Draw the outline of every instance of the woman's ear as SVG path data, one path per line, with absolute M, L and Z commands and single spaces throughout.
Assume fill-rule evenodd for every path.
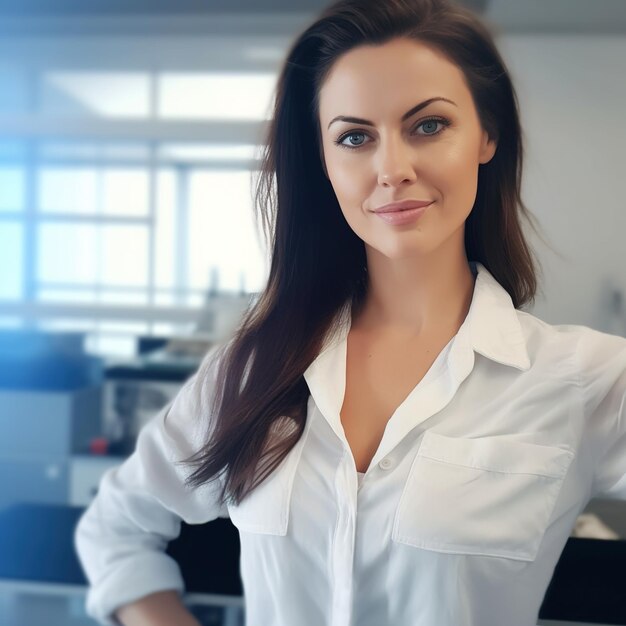
M 488 163 L 494 156 L 497 148 L 497 138 L 493 139 L 489 137 L 487 131 L 483 130 L 479 158 L 479 163 L 484 164 Z

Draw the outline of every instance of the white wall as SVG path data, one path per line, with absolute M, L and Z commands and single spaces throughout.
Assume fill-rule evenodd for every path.
M 626 313 L 622 314 L 621 327 L 610 325 L 607 301 L 608 288 L 614 287 L 626 294 L 626 37 L 555 35 L 509 35 L 498 40 L 500 49 L 511 71 L 518 94 L 526 143 L 523 195 L 526 204 L 539 220 L 545 237 L 561 258 L 534 236 L 529 236 L 543 266 L 544 280 L 532 313 L 551 323 L 582 324 L 615 333 L 626 334 Z

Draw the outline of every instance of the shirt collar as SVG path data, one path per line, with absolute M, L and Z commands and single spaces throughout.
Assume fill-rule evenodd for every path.
M 480 262 L 470 262 L 477 272 L 474 293 L 468 315 L 462 327 L 468 325 L 466 329 L 470 336 L 470 344 L 475 351 L 491 360 L 526 371 L 531 367 L 525 338 L 516 309 L 509 294 Z
M 531 367 L 524 336 L 515 307 L 509 294 L 496 280 L 481 262 L 470 261 L 469 264 L 476 279 L 469 311 L 457 334 L 457 338 L 460 344 L 469 346 L 476 352 L 496 362 L 514 367 L 524 371 Z M 328 350 L 346 340 L 351 324 L 351 306 L 347 305 L 339 312 L 336 326 L 326 340 L 320 353 L 310 367 Z
M 531 368 L 523 332 L 516 310 L 508 293 L 480 263 L 470 263 L 476 279 L 470 308 L 464 322 L 425 376 L 396 410 L 386 426 L 384 436 L 371 463 L 377 463 L 383 456 L 403 439 L 406 433 L 443 409 L 454 396 L 458 388 L 473 370 L 476 352 L 496 362 L 523 370 Z M 304 372 L 304 377 L 311 394 L 311 400 L 340 439 L 345 439 L 340 413 L 344 397 L 346 380 L 347 338 L 351 323 L 351 313 L 349 304 L 342 308 L 318 355 Z

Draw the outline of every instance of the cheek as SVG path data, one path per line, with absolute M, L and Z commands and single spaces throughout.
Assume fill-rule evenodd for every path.
M 360 234 L 366 226 L 368 216 L 364 213 L 368 195 L 363 180 L 358 178 L 358 174 L 353 174 L 346 169 L 338 168 L 329 169 L 329 178 L 339 205 L 341 211 L 346 221 L 353 231 Z
M 357 207 L 361 205 L 363 201 L 363 195 L 366 189 L 366 174 L 363 167 L 358 167 L 357 159 L 342 159 L 340 156 L 327 161 L 327 166 L 329 179 L 337 197 L 340 202 L 346 201 L 347 205 L 351 205 L 356 203 Z
M 452 179 L 467 178 L 476 167 L 476 157 L 475 150 L 466 142 L 456 142 L 441 146 L 441 153 L 432 156 L 431 162 L 434 167 L 430 169 L 434 172 L 437 171 L 443 177 L 447 179 Z
M 477 188 L 478 164 L 476 153 L 472 146 L 462 145 L 453 146 L 437 161 L 433 160 L 433 165 L 436 161 L 438 166 L 430 168 L 433 183 L 443 195 L 444 205 L 451 206 L 463 211 L 470 208 L 473 204 Z

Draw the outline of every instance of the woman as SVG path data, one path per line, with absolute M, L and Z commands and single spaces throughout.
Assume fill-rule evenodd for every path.
M 520 309 L 536 295 L 535 267 L 518 219 L 531 216 L 521 201 L 522 144 L 515 91 L 490 33 L 472 13 L 442 0 L 344 0 L 330 6 L 293 44 L 281 71 L 257 196 L 272 253 L 268 285 L 227 344 L 211 352 L 177 398 L 141 431 L 133 456 L 104 476 L 98 495 L 77 527 L 76 546 L 90 583 L 87 611 L 105 625 L 116 615 L 124 624 L 197 624 L 178 599 L 184 587 L 177 565 L 162 550 L 178 533 L 181 519 L 193 524 L 228 516 L 240 532 L 247 626 L 534 626 L 551 574 L 578 516 L 593 496 L 626 498 L 626 339 L 581 326 L 547 324 Z

